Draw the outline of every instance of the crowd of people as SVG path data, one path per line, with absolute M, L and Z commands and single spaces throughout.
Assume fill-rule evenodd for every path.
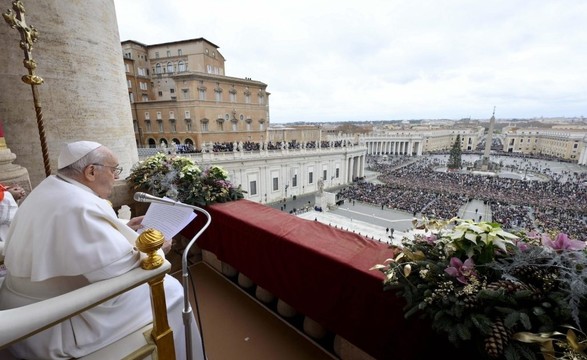
M 248 152 L 265 150 L 269 151 L 276 150 L 282 150 L 316 149 L 318 145 L 322 148 L 338 148 L 348 146 L 352 146 L 351 140 L 340 140 L 332 141 L 324 140 L 319 142 L 315 141 L 300 142 L 295 140 L 291 141 L 281 141 L 255 142 L 251 141 L 231 142 L 218 142 L 202 144 L 201 149 L 197 149 L 193 144 L 179 144 L 173 143 L 168 147 L 166 144 L 161 146 L 166 148 L 167 152 L 171 154 L 171 152 L 179 154 L 210 152 L 218 153 L 219 152 L 238 152 L 243 151 Z
M 356 200 L 401 210 L 431 218 L 449 219 L 458 215 L 459 209 L 472 199 L 482 200 L 490 206 L 493 221 L 500 223 L 504 228 L 514 230 L 526 229 L 530 230 L 563 232 L 577 239 L 587 240 L 587 172 L 553 171 L 542 163 L 524 159 L 511 161 L 507 168 L 521 172 L 531 172 L 540 176 L 543 180 L 530 181 L 496 176 L 480 176 L 465 172 L 437 171 L 445 165 L 439 158 L 429 157 L 416 158 L 411 157 L 397 157 L 384 162 L 372 159 L 368 162 L 370 169 L 379 173 L 379 183 L 360 182 L 340 192 L 338 197 Z

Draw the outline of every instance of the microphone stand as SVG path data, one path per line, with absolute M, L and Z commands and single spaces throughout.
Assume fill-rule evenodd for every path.
M 187 262 L 188 263 L 187 257 L 191 248 L 198 238 L 207 228 L 211 222 L 211 215 L 205 210 L 199 207 L 185 204 L 181 205 L 187 206 L 204 214 L 207 219 L 206 223 L 195 235 L 187 245 L 182 255 L 182 282 L 184 290 L 184 302 L 183 319 L 185 331 L 187 359 L 192 360 L 193 349 L 192 338 L 192 332 L 191 323 L 193 319 L 193 311 L 189 301 L 189 297 L 188 293 L 189 283 L 188 281 L 189 277 Z M 201 339 L 202 343 L 203 339 Z

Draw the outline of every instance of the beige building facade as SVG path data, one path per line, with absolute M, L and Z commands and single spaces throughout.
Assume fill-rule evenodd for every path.
M 484 135 L 484 129 L 481 125 L 477 127 L 454 128 L 448 127 L 426 127 L 407 129 L 377 129 L 371 134 L 365 135 L 361 135 L 359 143 L 367 147 L 367 154 L 372 155 L 401 155 L 416 156 L 431 152 L 447 150 L 451 149 L 457 138 L 460 134 L 461 148 L 462 151 L 475 151 Z
M 131 107 L 137 147 L 155 147 L 161 144 L 171 145 L 171 143 L 193 146 L 194 149 L 201 150 L 204 144 L 212 144 L 218 142 L 243 142 L 247 141 L 261 143 L 267 141 L 270 120 L 269 109 L 269 94 L 265 83 L 247 78 L 225 76 L 225 59 L 218 50 L 218 46 L 203 38 L 192 39 L 151 45 L 145 45 L 131 40 L 121 42 L 122 46 L 129 98 Z
M 517 127 L 509 127 L 504 130 L 504 136 L 503 151 L 511 153 L 518 153 L 526 155 L 542 155 L 551 156 L 581 164 L 582 158 L 586 144 L 584 139 L 587 137 L 587 126 L 577 127 L 554 126 L 549 128 Z

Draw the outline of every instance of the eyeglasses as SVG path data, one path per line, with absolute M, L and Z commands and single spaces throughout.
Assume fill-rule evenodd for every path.
M 120 166 L 109 166 L 101 164 L 95 163 L 94 163 L 90 165 L 99 166 L 110 168 L 115 176 L 116 176 L 120 175 L 123 170 L 124 169 Z

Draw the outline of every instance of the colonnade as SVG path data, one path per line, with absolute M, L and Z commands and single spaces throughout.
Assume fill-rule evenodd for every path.
M 405 140 L 373 139 L 364 139 L 367 150 L 367 154 L 370 155 L 422 155 L 422 148 L 420 140 Z
M 365 176 L 365 167 L 366 155 L 361 155 L 359 156 L 352 156 L 348 158 L 347 169 L 348 169 L 347 174 L 347 183 L 351 183 L 356 178 L 360 178 Z

